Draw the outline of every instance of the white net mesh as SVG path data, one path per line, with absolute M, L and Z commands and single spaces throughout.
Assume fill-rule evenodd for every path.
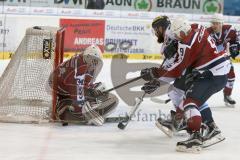
M 26 122 L 24 121 L 36 122 L 44 120 L 48 120 L 51 112 L 52 100 L 51 91 L 47 89 L 48 79 L 53 69 L 54 65 L 54 51 L 56 44 L 55 44 L 57 29 L 59 28 L 49 27 L 41 27 L 37 29 L 31 28 L 27 30 L 25 36 L 14 55 L 12 57 L 9 63 L 0 80 L 0 121 L 9 122 Z

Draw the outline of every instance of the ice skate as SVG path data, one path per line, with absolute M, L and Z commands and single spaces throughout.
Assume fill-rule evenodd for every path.
M 226 106 L 231 107 L 235 107 L 236 101 L 231 98 L 231 96 L 224 95 L 224 101 Z
M 225 137 L 222 136 L 221 133 L 220 129 L 218 128 L 214 122 L 210 123 L 212 124 L 206 125 L 208 126 L 206 135 L 203 136 L 203 148 L 205 148 L 216 144 L 223 141 L 224 139 L 225 141 Z
M 156 126 L 164 133 L 169 137 L 173 137 L 171 136 L 176 135 L 177 132 L 184 130 L 188 129 L 187 128 L 186 124 L 183 119 L 179 120 L 178 118 L 178 121 L 175 117 L 176 113 L 175 111 L 171 111 L 171 118 L 169 119 L 158 118 L 156 122 Z
M 202 149 L 202 143 L 203 145 L 202 139 L 203 141 L 201 134 L 197 131 L 191 134 L 189 139 L 185 141 L 178 142 L 176 147 L 176 151 L 181 152 L 196 153 L 200 153 L 200 152 Z

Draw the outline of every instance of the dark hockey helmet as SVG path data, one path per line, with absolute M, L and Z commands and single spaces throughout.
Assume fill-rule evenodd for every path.
M 160 26 L 164 28 L 162 29 L 166 29 L 171 23 L 168 17 L 166 16 L 159 16 L 155 18 L 152 23 L 152 28 L 155 28 L 153 29 L 160 27 Z
M 158 38 L 158 42 L 161 43 L 165 42 L 164 41 L 164 37 L 163 32 L 165 32 L 168 27 L 169 27 L 171 23 L 168 17 L 166 16 L 159 16 L 155 18 L 152 23 L 152 27 L 154 30 L 155 34 Z M 160 34 L 159 30 L 159 27 L 162 27 L 162 31 Z

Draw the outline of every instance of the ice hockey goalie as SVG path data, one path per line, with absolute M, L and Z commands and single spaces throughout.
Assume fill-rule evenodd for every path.
M 105 117 L 114 111 L 118 103 L 118 100 L 116 96 L 112 94 L 104 92 L 105 86 L 101 82 L 97 83 L 93 83 L 101 70 L 103 65 L 102 57 L 102 53 L 98 46 L 92 45 L 85 49 L 82 53 L 74 56 L 68 60 L 59 65 L 56 69 L 51 75 L 49 79 L 50 85 L 53 89 L 56 94 L 57 94 L 56 115 L 57 120 L 60 120 L 64 122 L 78 121 L 84 124 L 89 124 L 99 126 L 103 125 Z

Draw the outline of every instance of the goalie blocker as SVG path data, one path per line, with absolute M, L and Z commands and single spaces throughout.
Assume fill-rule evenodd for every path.
M 81 53 L 72 57 L 72 58 L 59 65 L 56 69 L 51 75 L 49 79 L 50 85 L 57 96 L 57 100 L 56 109 L 55 113 L 56 119 L 65 122 L 78 121 L 87 124 L 91 124 L 99 126 L 103 125 L 105 117 L 111 113 L 116 107 L 118 103 L 118 98 L 114 95 L 109 93 L 103 92 L 105 90 L 105 86 L 101 82 L 97 83 L 93 83 L 101 70 L 103 63 L 101 50 L 97 46 L 93 45 L 88 47 Z M 53 82 L 57 82 L 53 86 Z

